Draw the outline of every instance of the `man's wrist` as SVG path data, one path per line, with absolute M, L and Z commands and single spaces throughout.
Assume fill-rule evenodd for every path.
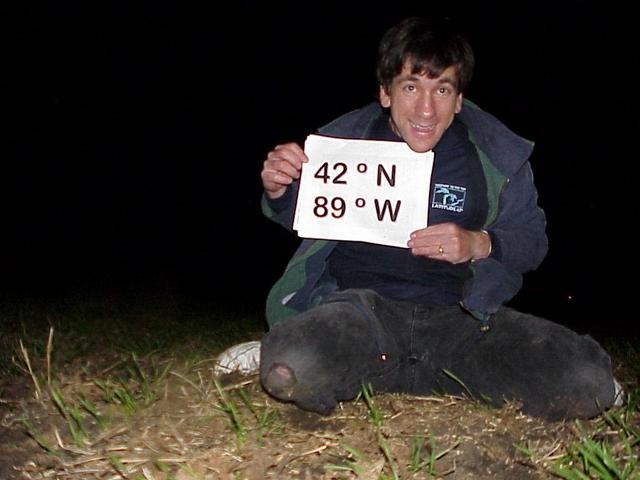
M 488 245 L 487 252 L 484 258 L 486 258 L 490 256 L 492 252 L 493 248 L 491 237 L 488 231 L 482 228 L 481 232 L 486 238 Z
M 286 191 L 286 188 L 282 188 L 274 191 L 271 191 L 264 189 L 264 193 L 266 197 L 270 200 L 276 200 L 284 195 Z
M 290 205 L 291 199 L 291 195 L 290 188 L 285 188 L 283 192 L 278 196 L 274 198 L 271 198 L 268 191 L 264 190 L 264 197 L 268 205 L 272 210 L 276 212 L 280 212 L 286 209 Z
M 492 243 L 491 238 L 487 230 L 483 230 L 478 231 L 480 242 L 476 245 L 479 245 L 471 259 L 472 262 L 480 259 L 487 258 L 491 255 L 492 249 Z

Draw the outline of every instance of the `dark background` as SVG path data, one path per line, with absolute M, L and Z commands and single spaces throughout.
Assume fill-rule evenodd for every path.
M 260 307 L 298 241 L 260 216 L 260 171 L 266 153 L 277 143 L 300 140 L 322 124 L 375 98 L 374 70 L 377 44 L 384 31 L 406 15 L 446 14 L 459 24 L 474 46 L 478 68 L 467 96 L 537 145 L 532 162 L 543 208 L 547 211 L 550 252 L 541 269 L 525 276 L 525 287 L 512 304 L 582 330 L 638 331 L 629 276 L 635 274 L 636 236 L 629 229 L 637 220 L 631 177 L 637 157 L 630 143 L 638 133 L 634 93 L 638 58 L 630 11 L 614 3 L 572 1 L 565 2 L 436 7 L 421 1 L 422 7 L 392 6 L 390 2 L 281 3 L 240 1 L 229 5 L 216 2 L 55 2 L 5 7 L 5 115 L 8 120 L 0 181 L 1 247 L 0 287 L 5 297 L 162 293 L 177 295 L 194 302 L 222 300 Z

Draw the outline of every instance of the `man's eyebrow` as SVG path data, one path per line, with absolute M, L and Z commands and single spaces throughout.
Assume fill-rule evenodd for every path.
M 415 82 L 419 81 L 419 75 L 415 74 L 408 74 L 410 75 L 401 76 L 399 79 L 399 81 L 403 82 L 407 81 L 411 81 Z
M 443 84 L 447 83 L 453 86 L 457 85 L 456 84 L 455 80 L 452 78 L 447 76 L 443 76 L 443 77 L 438 78 L 438 83 Z
M 437 77 L 438 84 L 449 84 L 455 87 L 457 82 L 452 78 L 448 76 Z M 419 81 L 422 75 L 418 74 L 410 74 L 403 77 L 399 78 L 399 81 L 403 82 L 410 81 L 415 82 Z

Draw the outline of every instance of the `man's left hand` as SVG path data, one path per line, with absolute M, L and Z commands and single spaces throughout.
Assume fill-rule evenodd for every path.
M 488 257 L 491 251 L 491 241 L 489 235 L 484 231 L 475 231 L 467 230 L 454 223 L 443 223 L 424 228 L 416 231 L 411 234 L 408 244 L 413 255 L 446 261 L 456 264 Z

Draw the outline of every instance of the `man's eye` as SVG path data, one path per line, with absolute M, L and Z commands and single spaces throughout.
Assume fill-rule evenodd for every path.
M 438 90 L 438 94 L 442 96 L 450 93 L 450 90 L 446 87 L 440 87 Z
M 414 92 L 416 89 L 414 85 L 406 85 L 404 88 L 405 91 L 410 92 Z

